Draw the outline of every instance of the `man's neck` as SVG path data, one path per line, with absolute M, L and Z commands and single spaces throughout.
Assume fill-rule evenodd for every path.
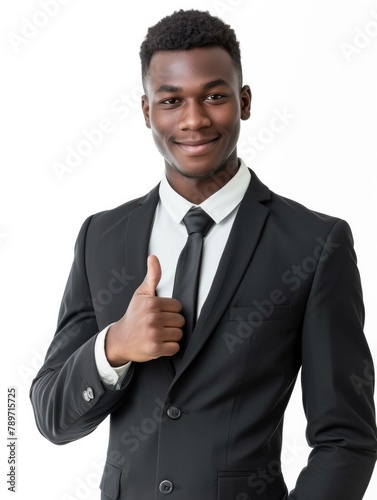
M 199 205 L 208 198 L 221 189 L 232 179 L 237 172 L 240 164 L 237 158 L 237 163 L 231 162 L 211 175 L 203 178 L 188 177 L 183 175 L 178 171 L 170 166 L 170 165 L 166 167 L 166 177 L 171 187 L 181 196 L 195 205 Z

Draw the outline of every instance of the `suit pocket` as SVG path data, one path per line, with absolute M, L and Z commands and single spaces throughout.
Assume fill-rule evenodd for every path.
M 261 306 L 245 307 L 231 307 L 229 311 L 229 321 L 246 321 L 259 323 L 265 321 L 279 321 L 288 319 L 293 311 L 293 307 L 289 305 L 283 306 L 274 305 L 270 300 L 268 305 L 261 303 Z
M 286 500 L 288 492 L 281 473 L 277 471 L 270 473 L 265 469 L 250 471 L 230 471 L 218 473 L 218 493 L 217 500 Z
M 105 467 L 101 481 L 100 486 L 102 493 L 101 499 L 104 500 L 109 500 L 107 499 L 115 500 L 119 499 L 120 491 L 120 482 L 122 473 L 122 469 L 120 466 L 116 466 L 108 461 L 106 461 Z

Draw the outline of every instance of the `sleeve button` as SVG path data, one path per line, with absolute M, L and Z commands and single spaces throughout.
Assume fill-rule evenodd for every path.
M 87 389 L 83 391 L 82 395 L 84 400 L 88 402 L 94 399 L 94 393 L 92 388 L 91 387 L 87 387 Z
M 88 387 L 86 391 L 88 396 L 90 400 L 93 399 L 94 399 L 94 393 L 92 388 L 90 387 Z

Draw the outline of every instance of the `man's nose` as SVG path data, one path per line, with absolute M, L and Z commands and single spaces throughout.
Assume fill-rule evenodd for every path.
M 197 130 L 204 127 L 209 127 L 211 124 L 211 120 L 205 110 L 203 103 L 196 102 L 192 101 L 193 102 L 186 102 L 182 108 L 182 114 L 179 126 L 181 130 Z

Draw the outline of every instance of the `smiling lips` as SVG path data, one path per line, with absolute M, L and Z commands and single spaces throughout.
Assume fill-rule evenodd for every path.
M 175 144 L 179 146 L 186 154 L 193 155 L 199 155 L 205 153 L 209 151 L 213 148 L 219 137 L 214 137 L 214 138 L 198 140 L 199 141 L 175 141 Z

